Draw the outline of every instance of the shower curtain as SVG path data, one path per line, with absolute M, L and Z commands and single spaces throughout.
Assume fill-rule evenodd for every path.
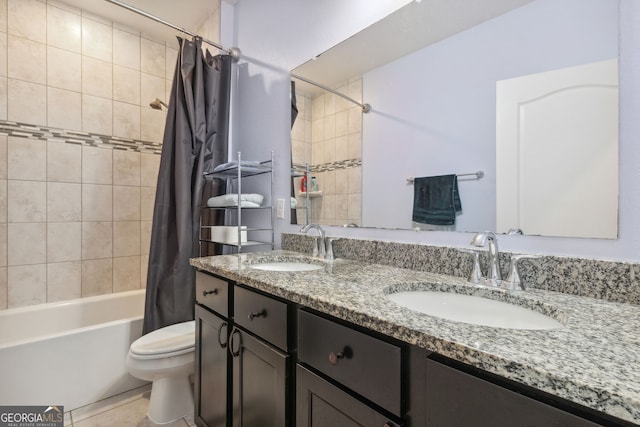
M 189 264 L 189 258 L 199 255 L 199 230 L 204 180 L 203 173 L 211 170 L 217 165 L 227 161 L 229 106 L 231 79 L 231 57 L 227 55 L 211 56 L 208 52 L 202 53 L 202 39 L 187 40 L 177 37 L 180 45 L 165 127 L 154 208 L 147 278 L 143 334 L 168 325 L 194 319 L 195 287 L 195 271 Z M 213 181 L 212 193 L 223 194 L 225 189 L 222 182 Z

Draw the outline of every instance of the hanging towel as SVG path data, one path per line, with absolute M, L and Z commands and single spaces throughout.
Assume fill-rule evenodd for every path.
M 412 220 L 421 223 L 437 225 L 452 225 L 455 223 L 456 213 L 462 211 L 458 188 L 457 177 L 454 173 L 453 175 L 446 175 L 427 177 L 414 178 L 414 199 Z

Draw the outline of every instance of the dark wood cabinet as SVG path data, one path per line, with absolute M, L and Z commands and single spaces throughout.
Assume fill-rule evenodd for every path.
M 402 425 L 393 422 L 387 417 L 362 402 L 319 376 L 298 365 L 297 370 L 296 403 L 297 407 L 296 416 L 296 427 L 394 427 Z
M 280 427 L 288 425 L 287 419 L 287 369 L 289 361 L 289 356 L 264 342 L 235 327 L 230 335 L 229 349 L 233 359 L 233 393 L 233 426 Z
M 196 333 L 195 364 L 196 362 L 194 384 L 195 410 L 194 414 L 198 425 L 212 427 L 227 427 L 228 400 L 227 396 L 228 384 L 228 374 L 229 370 L 227 353 L 228 341 L 228 321 L 198 305 L 195 306 Z

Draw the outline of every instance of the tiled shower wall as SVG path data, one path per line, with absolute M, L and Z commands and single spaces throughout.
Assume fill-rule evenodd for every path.
M 362 150 L 361 146 L 362 112 L 360 107 L 332 93 L 325 92 L 313 97 L 302 94 L 296 96 L 299 114 L 292 130 L 292 157 L 295 164 L 310 163 L 312 175 L 316 177 L 323 196 L 311 199 L 311 222 L 330 225 L 343 225 L 349 223 L 361 224 L 361 205 L 362 183 L 361 170 Z M 362 103 L 362 79 L 358 78 L 338 86 L 336 90 Z M 304 199 L 298 195 L 300 188 L 300 179 L 295 179 L 295 186 L 298 203 L 304 206 Z M 304 223 L 304 212 L 298 209 L 298 223 Z
M 0 136 L 0 309 L 10 308 L 141 288 L 145 286 L 153 205 L 159 161 L 159 147 L 164 129 L 165 113 L 148 107 L 155 97 L 168 103 L 178 46 L 168 45 L 131 29 L 56 1 L 20 0 L 0 0 L 0 124 L 5 131 Z M 37 128 L 87 132 L 96 137 L 97 143 L 85 144 L 71 138 L 49 138 Z M 33 129 L 7 135 L 11 122 L 34 125 Z M 118 144 L 100 143 L 113 136 L 123 142 Z M 149 149 L 141 141 L 156 142 L 155 149 Z

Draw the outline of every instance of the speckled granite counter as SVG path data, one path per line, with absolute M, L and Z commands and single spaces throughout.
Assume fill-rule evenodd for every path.
M 640 425 L 640 307 L 542 290 L 534 290 L 512 294 L 473 286 L 461 278 L 342 259 L 329 262 L 288 250 L 191 259 L 193 266 L 359 325 L 547 392 L 591 408 Z M 444 320 L 415 312 L 390 302 L 384 295 L 397 291 L 414 289 L 453 290 L 460 293 L 483 295 L 529 307 L 555 318 L 564 324 L 564 328 L 552 330 L 515 330 L 479 326 Z M 325 266 L 320 270 L 295 273 L 260 271 L 248 267 L 252 264 L 277 260 L 314 262 Z

